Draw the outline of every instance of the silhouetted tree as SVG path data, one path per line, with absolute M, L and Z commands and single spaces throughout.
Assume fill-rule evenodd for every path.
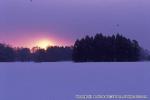
M 26 48 L 17 48 L 16 51 L 16 60 L 19 61 L 24 61 L 22 62 L 26 61 L 30 61 L 31 59 L 31 54 L 30 49 Z
M 15 61 L 15 53 L 13 49 L 14 48 L 12 48 L 9 46 L 4 44 L 0 44 L 0 62 L 10 62 Z
M 52 47 L 48 47 L 46 51 L 46 61 L 64 61 L 71 60 L 72 56 L 72 49 L 69 47 L 65 47 L 51 46 Z
M 46 51 L 44 49 L 40 49 L 40 48 L 36 50 L 32 55 L 33 59 L 32 57 L 33 61 L 38 62 L 42 62 L 46 61 Z
M 72 47 L 63 47 L 55 46 L 51 46 L 49 47 L 45 50 L 37 47 L 32 49 L 32 53 L 33 51 L 32 56 L 33 61 L 40 62 L 49 62 L 64 61 L 68 61 L 72 60 Z
M 131 40 L 119 34 L 111 36 L 104 36 L 101 34 L 96 34 L 94 38 L 93 37 L 85 36 L 87 37 L 80 39 L 82 40 L 77 40 L 74 45 L 73 52 L 73 60 L 76 62 L 81 62 L 94 61 L 98 62 L 96 61 L 137 61 L 141 59 L 139 59 L 140 53 L 140 48 L 141 48 L 136 40 L 131 41 Z

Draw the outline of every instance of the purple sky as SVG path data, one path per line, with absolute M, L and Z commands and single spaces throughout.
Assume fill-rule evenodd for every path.
M 80 38 L 86 35 L 86 34 L 93 35 L 96 33 L 101 32 L 108 35 L 114 33 L 119 32 L 128 37 L 132 39 L 138 40 L 141 45 L 146 48 L 150 49 L 149 39 L 150 35 L 150 0 L 34 0 L 31 3 L 30 0 L 0 0 L 0 42 L 3 42 L 11 44 L 15 46 L 27 46 L 35 40 L 41 38 L 50 38 L 57 42 L 57 44 L 70 45 L 74 43 L 75 39 Z M 115 26 L 119 23 L 119 27 Z

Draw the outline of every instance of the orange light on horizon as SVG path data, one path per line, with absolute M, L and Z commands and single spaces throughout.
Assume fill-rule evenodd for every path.
M 19 36 L 15 38 L 10 39 L 6 41 L 7 40 L 0 40 L 0 43 L 8 44 L 13 47 L 16 48 L 27 48 L 31 49 L 35 47 L 44 48 L 42 49 L 47 49 L 48 46 L 71 46 L 72 44 L 72 40 L 70 43 L 69 39 L 63 38 L 61 38 L 56 36 L 44 35 L 47 33 L 43 34 L 45 33 L 36 33 L 38 34 L 33 34 L 32 36 L 32 33 L 30 37 L 28 36 L 19 37 Z
M 55 44 L 53 42 L 47 39 L 41 39 L 43 40 L 38 40 L 35 45 L 38 47 L 45 49 L 49 46 L 53 46 Z

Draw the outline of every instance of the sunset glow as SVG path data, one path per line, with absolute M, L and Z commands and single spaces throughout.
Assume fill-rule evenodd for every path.
M 41 48 L 45 49 L 49 46 L 53 46 L 55 44 L 53 42 L 47 39 L 45 39 L 37 41 L 36 46 L 40 47 Z

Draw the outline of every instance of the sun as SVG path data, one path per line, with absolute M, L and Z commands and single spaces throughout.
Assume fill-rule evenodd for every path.
M 44 40 L 40 40 L 36 43 L 36 47 L 37 46 L 41 48 L 45 49 L 49 46 L 52 46 L 53 44 L 53 42 L 47 39 L 42 39 Z

